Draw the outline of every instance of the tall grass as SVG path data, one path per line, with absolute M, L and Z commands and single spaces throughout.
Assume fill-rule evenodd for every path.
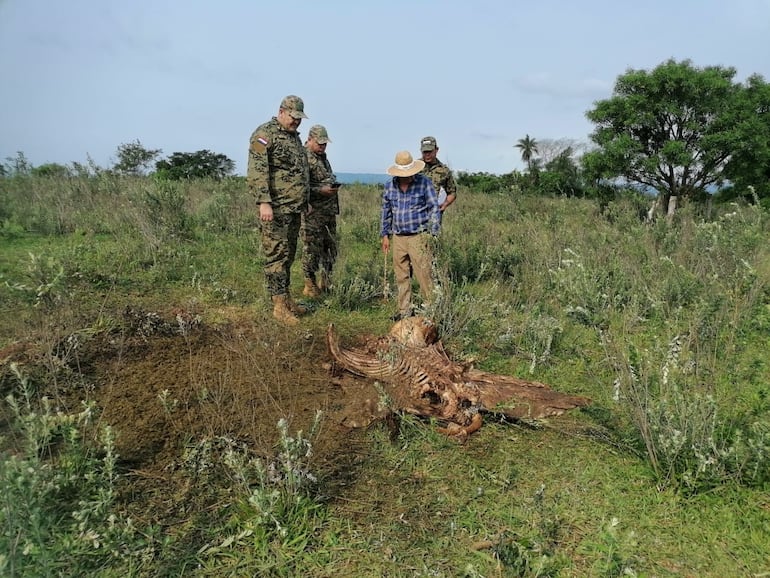
M 449 351 L 489 370 L 532 377 L 594 400 L 584 415 L 617 450 L 643 465 L 649 487 L 691 496 L 723 488 L 766 488 L 770 480 L 770 410 L 767 385 L 770 338 L 770 218 L 755 205 L 716 206 L 707 217 L 685 205 L 672 223 L 642 221 L 637 198 L 615 200 L 602 211 L 588 200 L 528 197 L 460 190 L 459 200 L 447 212 L 437 244 L 436 295 L 428 314 L 436 320 Z M 75 352 L 61 349 L 68 337 L 109 324 L 109 309 L 138 296 L 167 302 L 196 301 L 248 308 L 263 298 L 256 212 L 241 180 L 171 183 L 93 171 L 63 180 L 21 177 L 0 179 L 0 239 L 7 243 L 0 314 L 9 321 L 1 335 L 5 343 L 26 335 L 39 339 L 51 327 L 50 369 L 34 379 L 52 380 L 66 363 L 52 361 Z M 115 459 L 107 436 L 84 445 L 80 417 L 54 417 L 44 399 L 15 395 L 7 401 L 15 425 L 32 445 L 17 456 L 4 447 L 1 481 L 7 494 L 3 518 L 4 569 L 20 574 L 25 565 L 60 572 L 58 553 L 68 552 L 71 568 L 86 569 L 104 564 L 91 550 L 118 552 L 117 536 L 138 541 L 116 559 L 129 567 L 148 552 L 127 522 L 111 517 Z M 229 464 L 229 481 L 240 488 L 237 511 L 195 555 L 201 575 L 214 575 L 220 563 L 240 573 L 243 551 L 255 566 L 281 576 L 270 556 L 296 557 L 310 543 L 323 550 L 336 536 L 312 537 L 330 524 L 329 513 L 307 486 L 307 470 L 292 466 L 311 445 L 301 432 L 291 437 L 284 421 L 281 437 L 287 444 L 273 462 L 258 461 L 235 443 L 216 437 L 191 443 L 181 461 L 191 465 L 218 452 Z M 379 248 L 379 188 L 343 187 L 339 220 L 340 252 L 333 279 L 334 291 L 319 307 L 319 320 L 361 314 L 357 323 L 372 332 L 386 329 L 392 307 L 392 273 Z M 540 528 L 527 534 L 503 531 L 493 543 L 491 561 L 465 565 L 465 575 L 481 575 L 475 568 L 504 568 L 524 576 L 556 575 L 570 564 L 563 534 L 555 528 Z M 645 562 L 629 553 L 631 541 L 618 536 L 616 521 L 595 523 L 595 534 L 582 544 L 582 555 L 599 575 L 620 575 Z M 396 464 L 409 459 L 416 441 L 403 436 L 411 421 L 402 422 L 401 445 L 384 449 Z M 4 392 L 31 391 L 35 383 L 5 368 L 0 383 Z M 43 254 L 26 251 L 30 239 L 53 239 Z M 544 509 L 537 497 L 532 507 L 541 521 L 561 519 Z M 427 457 L 448 456 L 442 442 L 433 440 Z M 64 306 L 80 316 L 56 317 Z M 311 316 L 307 331 L 324 330 Z M 41 312 L 16 317 L 16 310 Z

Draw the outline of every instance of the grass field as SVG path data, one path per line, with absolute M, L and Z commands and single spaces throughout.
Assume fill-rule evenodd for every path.
M 486 414 L 483 426 L 463 443 L 447 438 L 428 420 L 397 414 L 372 421 L 371 407 L 387 403 L 382 385 L 331 369 L 323 335 L 332 321 L 347 345 L 388 332 L 395 303 L 385 289 L 395 288 L 378 241 L 379 189 L 375 186 L 344 186 L 339 220 L 340 252 L 331 292 L 293 329 L 274 322 L 264 286 L 256 213 L 241 181 L 178 183 L 104 175 L 69 179 L 0 178 L 0 501 L 0 576 L 152 576 L 455 577 L 770 576 L 770 230 L 768 214 L 754 206 L 683 207 L 671 224 L 641 221 L 641 199 L 619 197 L 602 212 L 592 200 L 462 191 L 444 219 L 438 250 L 438 292 L 430 314 L 451 357 L 489 371 L 544 382 L 559 391 L 589 397 L 592 405 L 546 421 L 504 420 Z M 302 280 L 298 262 L 293 272 L 293 292 L 299 298 Z

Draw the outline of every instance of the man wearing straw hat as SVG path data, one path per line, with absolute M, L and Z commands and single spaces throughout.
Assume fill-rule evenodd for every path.
M 437 193 L 430 179 L 420 173 L 425 164 L 422 160 L 415 160 L 407 150 L 396 153 L 394 164 L 387 169 L 387 173 L 393 177 L 384 186 L 381 216 L 381 245 L 384 253 L 391 251 L 397 289 L 398 311 L 393 319 L 398 320 L 412 315 L 411 292 L 412 274 L 417 279 L 424 305 L 431 303 L 433 287 L 432 273 L 433 249 L 433 239 L 439 234 L 440 214 Z
M 302 119 L 306 118 L 303 100 L 294 94 L 282 99 L 277 116 L 257 128 L 251 136 L 248 159 L 247 178 L 248 189 L 255 197 L 259 210 L 262 245 L 265 259 L 264 270 L 268 290 L 273 303 L 273 316 L 284 324 L 295 325 L 299 322 L 297 316 L 306 313 L 307 309 L 296 304 L 290 294 L 290 272 L 296 253 L 301 222 L 301 214 L 307 210 L 309 183 L 309 170 L 306 152 L 297 132 Z

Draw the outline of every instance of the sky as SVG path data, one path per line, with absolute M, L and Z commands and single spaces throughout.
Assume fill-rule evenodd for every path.
M 690 60 L 695 67 L 726 66 L 736 68 L 736 83 L 758 73 L 770 82 L 770 0 L 455 0 L 278 0 L 0 0 L 0 162 L 21 150 L 32 164 L 86 162 L 90 159 L 103 168 L 113 166 L 119 145 L 139 141 L 146 149 L 160 149 L 163 156 L 206 149 L 234 160 L 237 174 L 245 174 L 249 137 L 255 128 L 277 114 L 282 97 L 293 93 L 303 98 L 308 117 L 299 128 L 303 142 L 311 125 L 325 124 L 332 140 L 326 151 L 335 172 L 384 173 L 400 149 L 419 157 L 419 139 L 430 134 L 438 140 L 438 157 L 456 171 L 502 173 L 524 168 L 515 142 L 527 135 L 537 140 L 564 139 L 587 143 L 593 127 L 584 115 L 596 102 L 610 97 L 616 79 L 630 69 L 651 70 L 668 59 Z

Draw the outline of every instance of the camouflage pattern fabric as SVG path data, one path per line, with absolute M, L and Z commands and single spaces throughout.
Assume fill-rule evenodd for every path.
M 275 211 L 288 213 L 305 211 L 308 202 L 309 170 L 305 149 L 298 134 L 286 131 L 274 116 L 271 120 L 259 126 L 251 135 L 248 159 L 247 178 L 248 189 L 255 197 L 257 204 L 265 202 L 270 203 Z
M 421 173 L 429 177 L 433 183 L 434 187 L 438 193 L 442 187 L 447 195 L 457 195 L 457 186 L 451 171 L 444 163 L 436 159 L 436 161 L 430 165 L 426 164 Z
M 274 116 L 270 121 L 259 126 L 251 135 L 248 159 L 247 184 L 257 203 L 270 203 L 273 210 L 273 221 L 260 221 L 262 246 L 265 259 L 264 272 L 270 296 L 289 294 L 290 280 L 290 270 L 296 254 L 302 212 L 306 210 L 309 197 L 309 170 L 305 149 L 297 133 L 286 131 Z
M 327 275 L 331 273 L 337 254 L 337 242 L 336 217 L 339 213 L 339 203 L 337 195 L 329 197 L 322 195 L 319 191 L 322 186 L 335 182 L 335 176 L 325 153 L 314 153 L 308 149 L 307 154 L 310 173 L 310 204 L 312 210 L 302 215 L 302 237 L 304 246 L 303 261 L 303 272 L 306 278 L 314 278 L 316 272 L 320 269 Z
M 302 227 L 302 235 L 304 246 L 302 269 L 306 278 L 314 278 L 316 272 L 320 270 L 328 277 L 331 273 L 337 256 L 337 240 L 336 219 L 335 215 L 316 215 L 312 213 L 309 215 L 305 215 Z
M 264 270 L 268 291 L 271 296 L 278 295 L 288 295 L 290 286 L 290 269 L 296 255 L 297 244 L 301 221 L 301 213 L 274 213 L 274 221 L 261 221 L 261 229 L 262 245 L 265 259 Z
M 335 215 L 339 214 L 339 205 L 337 195 L 329 197 L 325 196 L 320 193 L 320 189 L 322 186 L 334 183 L 336 179 L 327 156 L 325 153 L 315 153 L 306 148 L 309 171 L 310 193 L 310 204 L 313 208 L 313 213 L 318 212 L 328 215 Z

